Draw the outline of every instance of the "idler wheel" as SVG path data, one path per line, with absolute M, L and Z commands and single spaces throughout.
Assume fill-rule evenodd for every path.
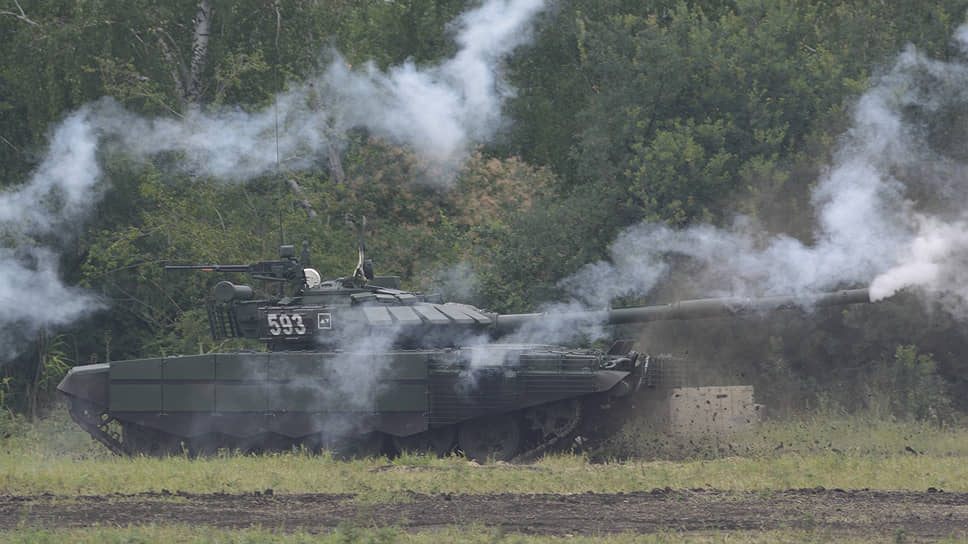
M 434 455 L 441 456 L 447 455 L 452 451 L 454 443 L 456 439 L 456 428 L 453 426 L 446 426 L 403 437 L 393 437 L 393 443 L 394 449 L 398 452 L 423 453 L 428 452 Z
M 510 414 L 503 414 L 475 419 L 463 423 L 460 427 L 458 434 L 459 445 L 467 458 L 483 462 L 488 460 L 505 461 L 512 459 L 518 452 L 521 446 L 521 432 L 517 421 Z

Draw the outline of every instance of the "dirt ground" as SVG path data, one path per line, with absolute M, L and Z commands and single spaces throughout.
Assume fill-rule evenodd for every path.
M 347 494 L 275 494 L 271 490 L 250 494 L 191 494 L 175 492 L 70 497 L 47 495 L 24 496 L 0 495 L 0 529 L 7 530 L 27 526 L 51 528 L 175 523 L 240 528 L 258 525 L 264 528 L 281 527 L 291 530 L 326 531 L 346 522 L 368 527 L 391 525 L 419 530 L 474 523 L 516 532 L 552 535 L 600 535 L 618 532 L 690 532 L 798 529 L 817 531 L 829 536 L 844 535 L 895 537 L 903 532 L 905 539 L 964 538 L 968 532 L 968 494 L 930 489 L 924 492 L 818 489 L 736 492 L 705 489 L 685 490 L 659 489 L 632 493 L 559 495 L 551 494 L 423 495 L 409 492 L 388 503 L 368 504 Z

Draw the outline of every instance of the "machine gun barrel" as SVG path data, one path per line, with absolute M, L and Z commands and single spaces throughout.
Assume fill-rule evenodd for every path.
M 250 272 L 251 266 L 249 265 L 166 265 L 164 268 L 165 271 L 172 270 L 197 270 L 217 272 L 240 272 L 245 273 Z
M 740 315 L 792 309 L 845 305 L 871 302 L 868 289 L 864 288 L 799 296 L 741 297 L 715 298 L 679 301 L 669 304 L 583 312 L 514 314 L 500 315 L 496 317 L 495 329 L 498 334 L 506 334 L 529 322 L 547 320 L 562 320 L 580 324 L 584 323 L 609 324 L 613 325 L 664 320 L 681 320 Z
M 229 265 L 168 265 L 163 268 L 167 270 L 197 270 L 213 272 L 224 272 L 249 273 L 253 279 L 276 282 L 283 282 L 301 280 L 304 272 L 298 262 L 293 259 L 289 259 L 265 261 L 246 265 L 235 264 Z

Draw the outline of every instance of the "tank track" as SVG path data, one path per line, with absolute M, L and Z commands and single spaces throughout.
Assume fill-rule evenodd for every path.
M 112 423 L 121 424 L 105 410 L 98 410 L 92 405 L 75 398 L 71 398 L 69 412 L 74 421 L 93 438 L 105 446 L 113 453 L 120 455 L 127 453 L 122 445 L 120 432 L 112 427 Z
M 136 440 L 126 439 L 121 429 L 125 428 L 121 422 L 109 414 L 107 410 L 98 408 L 77 398 L 71 398 L 69 412 L 71 417 L 83 430 L 113 453 L 119 456 L 160 453 L 151 446 Z M 574 435 L 582 419 L 583 402 L 576 402 L 569 421 L 542 441 L 526 450 L 515 455 L 506 461 L 512 463 L 524 463 L 532 461 L 540 455 Z
M 560 430 L 552 434 L 548 439 L 526 451 L 518 454 L 512 458 L 509 462 L 514 463 L 524 463 L 534 460 L 539 455 L 569 436 L 573 435 L 581 421 L 582 410 L 583 402 L 576 402 L 573 416 L 569 422 Z

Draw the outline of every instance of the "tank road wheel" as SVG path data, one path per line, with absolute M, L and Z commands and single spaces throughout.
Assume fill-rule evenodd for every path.
M 137 455 L 141 454 L 149 456 L 161 456 L 156 436 L 157 432 L 153 430 L 129 423 L 122 423 L 122 440 L 121 445 L 125 454 L 130 455 Z
M 467 458 L 483 462 L 488 460 L 501 461 L 507 461 L 513 458 L 520 448 L 521 444 L 521 435 L 518 423 L 509 413 L 470 420 L 461 424 L 458 434 L 459 445 Z
M 195 436 L 185 440 L 185 446 L 188 453 L 192 458 L 214 456 L 222 449 L 231 449 L 231 445 L 226 440 L 220 433 L 211 432 Z
M 456 428 L 453 426 L 446 426 L 403 437 L 393 437 L 393 444 L 394 448 L 397 452 L 424 453 L 429 452 L 434 455 L 441 456 L 447 455 L 452 451 L 456 436 Z
M 580 411 L 580 401 L 576 398 L 533 407 L 525 411 L 524 418 L 529 427 L 539 435 L 541 440 L 546 440 L 554 438 L 560 438 L 569 433 L 575 427 Z
M 122 428 L 123 439 L 122 448 L 127 455 L 143 455 L 153 457 L 163 457 L 177 455 L 183 453 L 181 442 L 171 435 L 161 431 L 131 423 L 123 423 Z
M 378 457 L 384 454 L 386 447 L 386 441 L 387 435 L 380 432 L 371 432 L 359 437 L 351 443 L 349 456 L 356 458 Z
M 371 432 L 354 436 L 345 436 L 337 438 L 321 437 L 321 447 L 331 453 L 333 458 L 339 460 L 347 460 L 357 458 L 375 457 L 383 455 L 386 435 L 379 432 Z

